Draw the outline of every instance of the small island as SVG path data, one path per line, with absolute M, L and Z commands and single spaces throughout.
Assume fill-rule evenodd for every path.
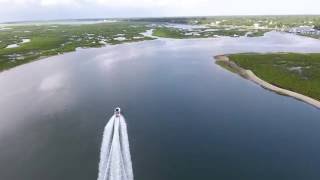
M 314 106 L 320 109 L 320 54 L 310 53 L 312 54 L 286 53 L 272 53 L 268 54 L 250 53 L 245 53 L 241 54 L 235 54 L 214 56 L 217 64 L 226 69 L 258 84 L 264 88 L 275 92 L 279 94 L 289 96 Z

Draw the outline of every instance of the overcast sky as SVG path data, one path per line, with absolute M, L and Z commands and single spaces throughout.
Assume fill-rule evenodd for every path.
M 320 14 L 320 0 L 0 0 L 0 22 L 10 21 L 33 20 L 62 19 L 89 18 L 102 18 L 125 17 L 147 17 L 170 16 L 195 16 L 218 15 L 264 15 L 268 14 L 272 15 L 281 14 Z

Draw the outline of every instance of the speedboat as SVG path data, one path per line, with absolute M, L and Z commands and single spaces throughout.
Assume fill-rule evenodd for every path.
M 116 117 L 120 117 L 121 110 L 120 107 L 116 107 L 118 108 L 115 108 L 114 113 Z

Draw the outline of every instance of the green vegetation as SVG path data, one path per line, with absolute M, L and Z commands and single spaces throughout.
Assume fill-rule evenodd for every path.
M 168 23 L 193 24 L 212 24 L 210 23 L 218 24 L 222 26 L 253 26 L 258 23 L 260 26 L 264 26 L 269 28 L 292 27 L 320 24 L 320 15 L 285 15 L 281 16 L 219 16 L 197 17 L 165 18 L 144 18 L 132 20 L 135 21 L 149 22 Z
M 294 33 L 298 35 L 311 37 L 313 38 L 320 39 L 320 15 L 289 15 L 285 16 L 225 16 L 203 17 L 196 17 L 168 18 L 150 18 L 136 19 L 132 21 L 136 21 L 151 22 L 160 24 L 169 23 L 175 23 L 193 25 L 201 25 L 206 27 L 201 30 L 209 29 L 212 28 L 220 30 L 220 32 L 210 34 L 201 32 L 200 35 L 191 36 L 191 38 L 198 37 L 211 37 L 215 35 L 222 36 L 240 36 L 242 35 L 241 31 L 247 32 L 248 37 L 263 36 L 267 32 L 274 30 L 279 31 Z M 300 31 L 293 30 L 298 27 L 303 27 L 304 30 Z M 163 36 L 166 37 L 171 37 L 170 34 Z M 177 38 L 181 38 L 181 35 L 175 37 Z M 190 38 L 190 36 L 185 36 L 185 38 Z M 312 31 L 312 27 L 313 29 L 319 31 Z
M 320 21 L 320 16 L 314 15 L 307 15 L 303 16 L 297 15 L 298 16 L 292 15 L 285 15 L 283 16 L 236 16 L 212 18 L 208 18 L 204 21 L 201 21 L 201 23 L 216 21 L 221 21 L 220 25 L 229 25 L 244 26 L 242 25 L 248 26 L 252 26 L 257 23 L 261 26 L 264 26 L 269 28 L 290 27 L 294 27 L 306 25 L 311 25 L 315 23 L 319 23 Z
M 252 37 L 263 36 L 266 31 L 260 30 L 249 31 L 244 29 L 226 29 L 218 27 L 213 27 L 215 28 L 209 27 L 200 28 L 188 29 L 184 29 L 172 27 L 165 27 L 161 26 L 156 28 L 153 32 L 153 35 L 159 37 L 172 38 L 176 39 L 197 38 L 204 38 L 215 37 L 226 36 L 235 37 L 244 36 L 248 33 L 248 37 Z
M 189 37 L 185 35 L 182 30 L 181 30 L 174 28 L 163 27 L 160 27 L 156 28 L 153 32 L 153 36 L 169 38 L 173 38 L 178 39 L 188 38 Z
M 76 48 L 80 47 L 84 48 L 89 47 L 100 47 L 106 44 L 117 44 L 127 42 L 147 40 L 153 39 L 140 34 L 151 28 L 149 22 L 137 22 L 137 20 L 124 20 L 120 22 L 91 24 L 50 24 L 53 23 L 15 24 L 0 26 L 0 71 L 44 57 L 50 56 L 66 52 L 75 51 Z M 184 29 L 176 27 L 167 27 L 166 24 L 157 24 L 153 33 L 155 36 L 180 39 L 185 38 L 202 38 L 224 36 L 230 36 L 235 37 L 247 35 L 250 36 L 261 36 L 267 31 L 258 29 L 234 28 L 230 27 L 210 26 L 197 27 L 188 29 Z M 169 22 L 182 23 L 190 23 L 194 19 L 186 18 L 182 20 L 171 18 L 165 18 L 157 21 L 164 22 L 171 21 Z
M 230 60 L 234 62 L 242 68 L 252 70 L 257 76 L 266 81 L 270 83 L 279 87 L 300 93 L 318 100 L 320 100 L 320 54 L 304 54 L 288 53 L 266 54 L 257 54 L 251 53 L 249 54 L 237 54 L 228 56 Z
M 291 32 L 300 35 L 320 39 L 320 25 L 320 16 L 312 15 L 314 16 L 228 16 L 206 17 L 160 18 L 123 19 L 117 22 L 113 22 L 93 24 L 79 24 L 67 24 L 68 21 L 63 24 L 52 22 L 47 22 L 28 24 L 0 24 L 0 71 L 44 57 L 50 56 L 66 52 L 75 51 L 76 48 L 96 47 L 100 47 L 106 44 L 110 45 L 128 42 L 147 40 L 154 39 L 140 34 L 153 27 L 153 36 L 179 39 L 196 38 L 205 38 L 225 36 L 236 37 L 242 36 L 253 37 L 262 36 L 267 32 L 274 30 L 280 31 Z M 293 27 L 298 27 L 305 25 L 307 30 L 299 31 L 291 31 Z M 191 27 L 179 27 L 182 25 L 186 25 Z
M 0 71 L 44 57 L 66 52 L 73 51 L 79 47 L 100 47 L 106 44 L 117 44 L 127 42 L 146 40 L 153 39 L 139 34 L 145 32 L 148 28 L 145 23 L 116 22 L 118 23 L 106 23 L 94 24 L 72 25 L 51 24 L 37 25 L 7 26 L 4 28 L 0 28 Z M 6 47 L 13 44 L 17 44 L 17 47 L 9 48 Z M 31 41 L 23 42 L 23 38 Z
M 137 22 L 141 22 L 158 23 L 172 23 L 187 24 L 191 24 L 194 19 L 196 19 L 196 17 L 192 18 L 194 17 L 175 17 L 177 18 L 171 17 L 165 18 L 161 17 L 163 18 L 144 18 L 128 19 L 131 21 Z

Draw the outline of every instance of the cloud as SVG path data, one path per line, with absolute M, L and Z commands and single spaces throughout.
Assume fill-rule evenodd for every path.
M 78 1 L 76 0 L 62 0 L 64 1 L 60 0 L 41 0 L 40 3 L 40 5 L 44 7 L 57 6 L 76 6 L 80 5 Z
M 52 91 L 57 90 L 62 88 L 65 83 L 66 78 L 65 77 L 63 74 L 59 73 L 58 74 L 54 74 L 45 78 L 41 81 L 39 86 L 39 90 L 44 91 Z

